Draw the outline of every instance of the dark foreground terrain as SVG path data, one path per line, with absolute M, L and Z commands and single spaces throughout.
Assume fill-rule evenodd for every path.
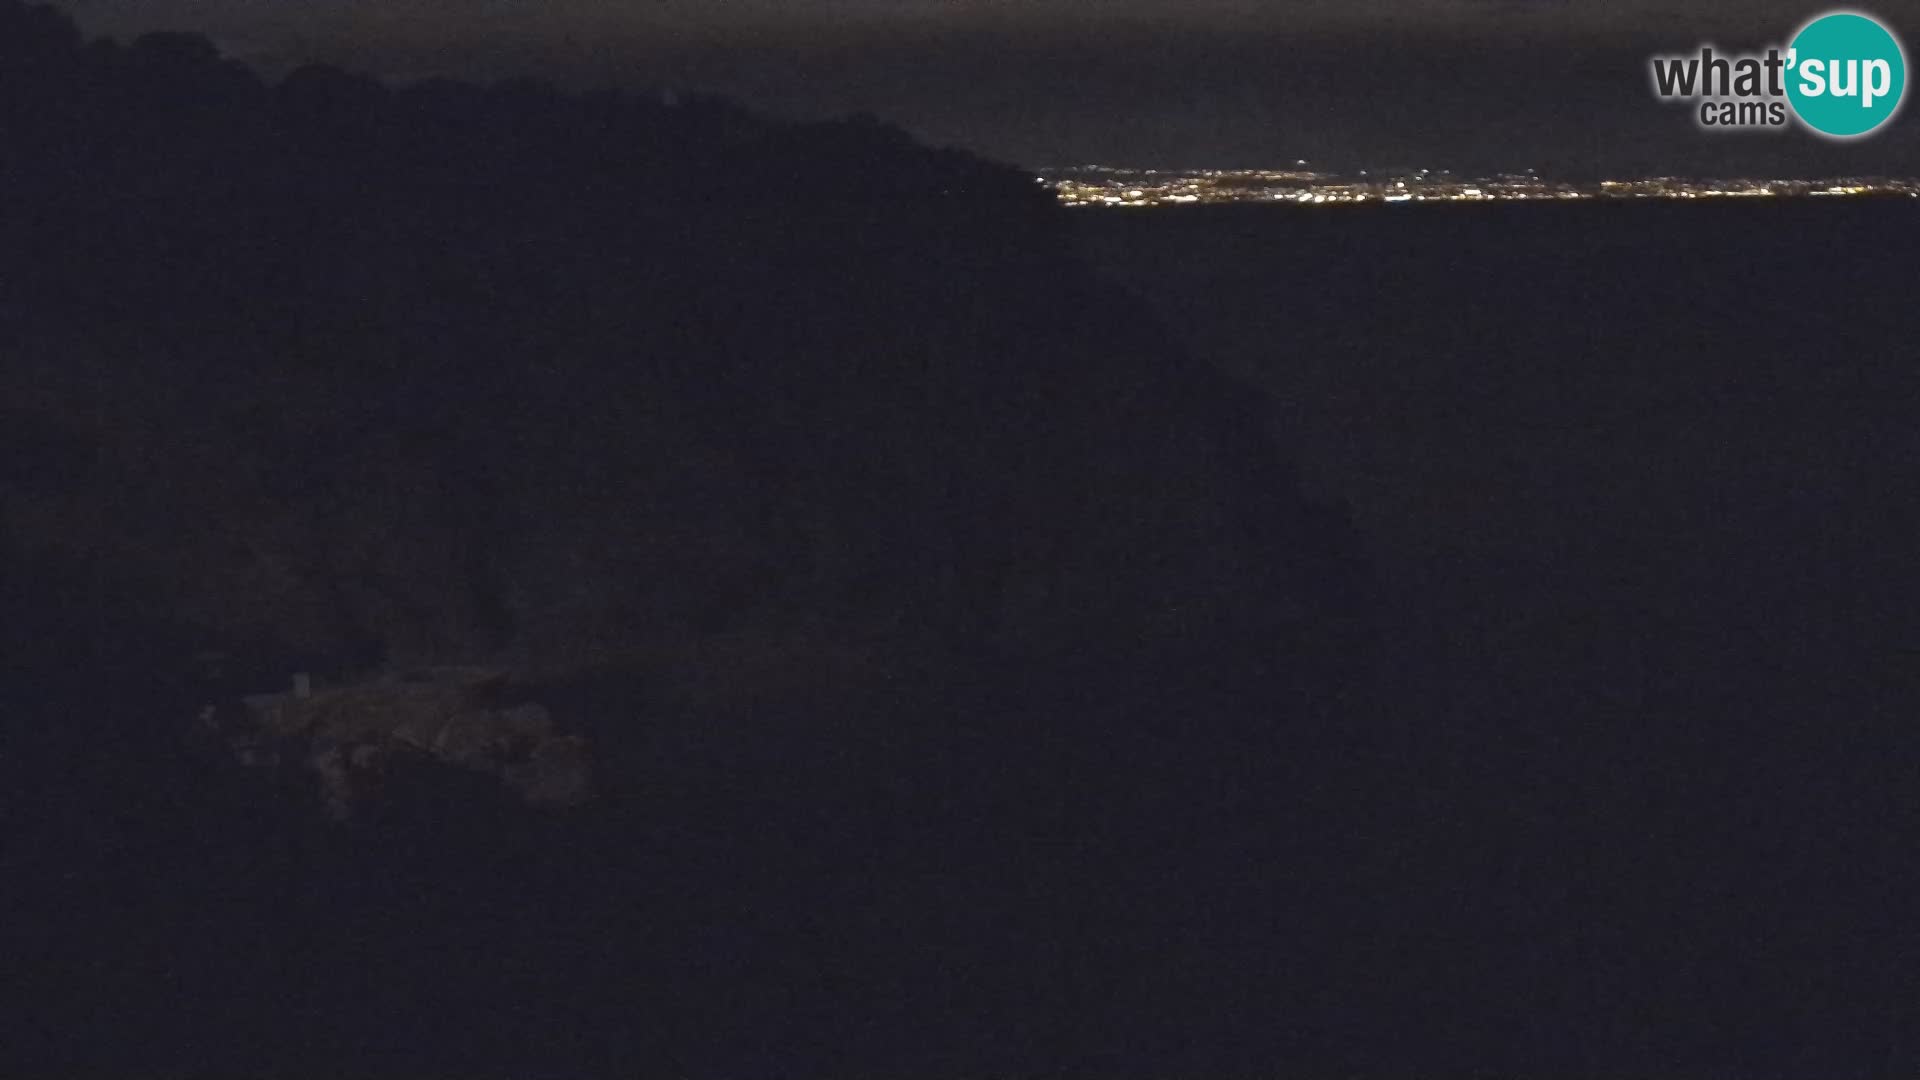
M 0 2 L 0 708 L 7 1062 L 22 1074 L 683 1076 L 1467 1074 L 1872 1075 L 1910 1067 L 1911 936 L 1901 919 L 1911 766 L 1907 541 L 1912 532 L 1910 314 L 1893 267 L 1913 230 L 1908 206 L 1551 214 L 1069 218 L 1021 171 L 922 146 L 873 121 L 787 126 L 718 102 L 566 96 L 534 84 L 392 88 L 318 68 L 269 86 L 189 35 L 89 44 L 53 13 Z M 315 698 L 260 702 L 303 672 Z M 249 732 L 263 711 L 307 726 Z
M 30 1072 L 388 1075 L 939 1075 L 1221 1066 L 1341 1052 L 1322 993 L 1368 915 L 1346 910 L 1358 789 L 1328 787 L 1359 745 L 1337 719 L 1370 660 L 1368 577 L 1340 505 L 1305 498 L 1274 440 L 1271 409 L 1193 357 L 1079 259 L 1065 215 L 1023 171 L 921 146 L 872 120 L 787 126 L 718 101 L 563 95 L 536 84 L 387 86 L 313 67 L 270 86 L 188 34 L 86 43 L 57 13 L 0 2 L 0 647 L 4 647 L 5 974 L 22 1005 L 0 1047 Z M 301 673 L 316 698 L 255 708 Z

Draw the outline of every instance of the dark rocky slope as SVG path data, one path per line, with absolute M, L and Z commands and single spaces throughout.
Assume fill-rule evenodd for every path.
M 9 788 L 28 842 L 8 854 L 49 1019 L 23 1048 L 121 1066 L 555 1071 L 669 1065 L 704 1073 L 1099 1067 L 1108 1053 L 1199 1067 L 1337 1044 L 1308 1021 L 1266 1023 L 1286 1000 L 1305 1010 L 1338 933 L 1339 842 L 1304 843 L 1367 804 L 1364 792 L 1326 793 L 1354 744 L 1338 702 L 1366 661 L 1364 578 L 1339 510 L 1302 498 L 1257 396 L 1176 350 L 1138 306 L 1077 263 L 1058 211 L 1029 176 L 862 122 L 785 126 L 712 100 L 665 106 L 615 95 L 565 97 L 537 85 L 390 87 L 313 68 L 270 87 L 190 35 L 86 43 L 57 14 L 0 3 L 0 501 L 6 532 Z M 448 663 L 502 668 L 595 747 L 598 802 L 558 818 L 526 811 L 477 777 L 428 767 L 348 827 L 322 825 L 312 790 L 212 767 L 180 742 L 208 694 L 189 671 L 207 649 L 235 657 L 242 691 L 282 690 L 294 670 L 333 685 Z

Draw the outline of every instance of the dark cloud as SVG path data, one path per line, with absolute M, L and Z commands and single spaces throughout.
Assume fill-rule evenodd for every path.
M 1910 110 L 1885 134 L 1852 146 L 1829 143 L 1795 132 L 1727 136 L 1699 133 L 1683 110 L 1649 97 L 1645 58 L 1707 43 L 1743 48 L 1778 43 L 1821 7 L 1770 0 L 1597 3 L 1551 0 L 758 0 L 546 0 L 302 0 L 82 0 L 72 8 L 90 28 L 123 33 L 159 26 L 198 27 L 264 67 L 318 58 L 395 77 L 540 75 L 573 85 L 677 85 L 723 91 L 775 111 L 806 116 L 870 110 L 928 137 L 1039 165 L 1078 162 L 1261 164 L 1304 157 L 1338 167 L 1414 163 L 1463 169 L 1533 167 L 1576 173 L 1637 170 L 1707 172 L 1920 172 Z M 1898 30 L 1920 29 L 1920 0 L 1870 6 Z

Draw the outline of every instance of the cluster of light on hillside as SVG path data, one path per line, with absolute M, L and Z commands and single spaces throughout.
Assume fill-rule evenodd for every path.
M 1313 205 L 1379 203 L 1828 197 L 1900 195 L 1920 199 L 1920 178 L 1852 177 L 1811 180 L 1656 177 L 1588 182 L 1551 181 L 1529 173 L 1471 177 L 1435 170 L 1345 175 L 1304 170 L 1150 170 L 1090 166 L 1043 171 L 1040 178 L 1069 206 L 1143 207 L 1191 204 L 1272 203 Z

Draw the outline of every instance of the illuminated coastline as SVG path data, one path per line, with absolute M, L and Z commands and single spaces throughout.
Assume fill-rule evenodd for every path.
M 1649 177 L 1582 182 L 1554 181 L 1530 173 L 1472 177 L 1434 170 L 1372 174 L 1336 174 L 1302 170 L 1162 170 L 1088 166 L 1041 171 L 1039 181 L 1052 187 L 1063 204 L 1075 207 L 1152 207 L 1174 205 L 1256 203 L 1306 205 L 1614 200 L 1665 200 L 1900 196 L 1920 198 L 1920 177 L 1860 177 L 1786 179 Z

